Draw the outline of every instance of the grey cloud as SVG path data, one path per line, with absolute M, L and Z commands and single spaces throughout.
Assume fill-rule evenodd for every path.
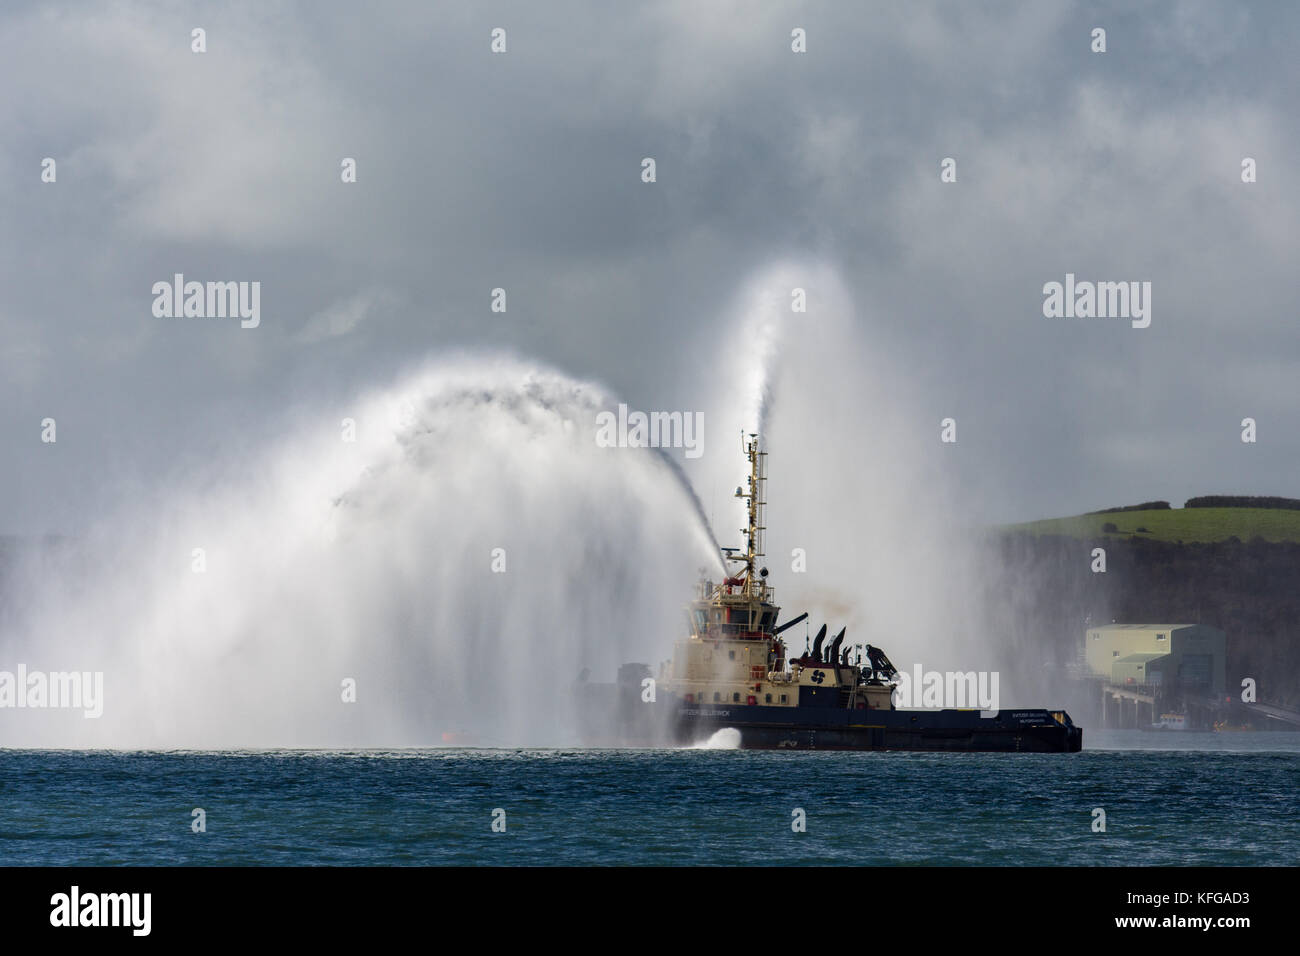
M 0 117 L 8 134 L 0 158 L 0 370 L 4 400 L 0 527 L 21 532 L 80 528 L 138 480 L 212 455 L 214 434 L 271 430 L 277 408 L 329 403 L 392 378 L 415 357 L 472 345 L 534 356 L 646 406 L 685 407 L 731 326 L 726 306 L 756 269 L 789 259 L 832 265 L 850 290 L 864 341 L 914 379 L 917 428 L 958 413 L 969 450 L 950 462 L 969 498 L 953 505 L 988 521 L 1071 512 L 1189 489 L 1289 494 L 1300 455 L 1295 418 L 1294 264 L 1297 259 L 1297 12 L 1291 5 L 873 4 L 443 5 L 239 4 L 195 11 L 130 2 L 108 8 L 18 5 L 0 18 Z M 1041 285 L 1068 272 L 1154 281 L 1156 313 L 1150 330 L 1042 318 Z M 256 331 L 151 317 L 149 284 L 179 271 L 198 279 L 261 280 L 264 322 Z M 1230 443 L 1239 417 L 1254 411 L 1269 442 L 1246 455 Z M 37 441 L 40 418 L 60 417 L 57 455 Z M 1260 182 L 1244 187 L 1236 170 L 1246 154 L 1260 160 Z M 507 27 L 511 52 L 492 57 L 487 31 Z M 39 183 L 40 157 L 59 158 L 58 184 Z M 938 161 L 958 159 L 959 184 L 938 184 Z M 1108 28 L 1108 54 L 1087 52 L 1092 26 Z M 189 28 L 208 29 L 209 53 L 189 53 Z M 791 27 L 808 29 L 809 54 L 789 53 Z M 506 316 L 487 311 L 494 286 L 510 291 Z M 656 157 L 660 182 L 640 184 L 639 161 Z M 358 159 L 358 183 L 339 182 L 342 157 Z

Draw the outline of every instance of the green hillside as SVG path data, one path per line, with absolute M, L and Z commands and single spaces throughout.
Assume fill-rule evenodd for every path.
M 1127 538 L 1134 535 L 1154 540 L 1191 542 L 1213 542 L 1235 537 L 1244 542 L 1259 537 L 1270 542 L 1300 542 L 1300 510 L 1231 507 L 1227 508 L 1188 508 L 1119 512 L 1050 519 L 1003 526 L 1000 530 L 1008 532 L 1025 532 L 1035 535 L 1060 535 L 1084 539 L 1103 537 Z M 1117 526 L 1116 533 L 1102 532 L 1107 523 Z

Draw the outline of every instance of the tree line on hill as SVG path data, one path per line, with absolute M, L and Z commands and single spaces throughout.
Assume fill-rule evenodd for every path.
M 1187 499 L 1183 508 L 1250 508 L 1300 510 L 1300 499 L 1272 496 L 1249 496 L 1209 495 Z M 1133 505 L 1113 507 L 1085 513 L 1087 515 L 1092 515 L 1151 510 L 1171 510 L 1169 501 L 1156 500 Z
M 1107 514 L 1136 511 L 1157 510 L 1170 510 L 1171 507 L 1169 501 L 1150 501 L 1135 505 L 1114 507 L 1086 513 L 1088 515 Z
M 1188 499 L 1185 503 L 1184 508 L 1254 508 L 1300 510 L 1300 499 L 1272 496 L 1238 496 L 1210 495 Z

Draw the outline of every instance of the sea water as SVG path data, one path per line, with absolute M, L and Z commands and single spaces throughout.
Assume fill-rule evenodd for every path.
M 1300 733 L 1192 734 L 1088 731 L 1080 754 L 961 754 L 741 751 L 726 746 L 672 750 L 477 750 L 150 752 L 0 750 L 0 865 L 611 865 L 1203 865 L 1226 866 L 1295 865 L 1300 858 Z

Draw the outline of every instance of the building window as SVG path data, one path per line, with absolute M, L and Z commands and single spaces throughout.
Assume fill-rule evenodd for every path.
M 740 697 L 739 693 L 733 693 L 733 703 L 739 703 Z
M 1162 641 L 1167 640 L 1168 636 L 1164 634 L 1157 634 L 1157 640 Z
M 772 703 L 772 695 L 769 693 L 765 695 L 765 703 L 770 704 Z
M 784 704 L 787 703 L 787 694 L 780 694 L 780 703 Z
M 1118 657 L 1119 655 L 1119 651 L 1117 650 L 1113 650 L 1112 652 L 1112 656 L 1114 657 Z
M 714 702 L 720 702 L 720 692 L 715 692 L 713 696 Z
M 735 660 L 735 652 L 736 651 L 733 650 L 729 651 L 729 660 Z

